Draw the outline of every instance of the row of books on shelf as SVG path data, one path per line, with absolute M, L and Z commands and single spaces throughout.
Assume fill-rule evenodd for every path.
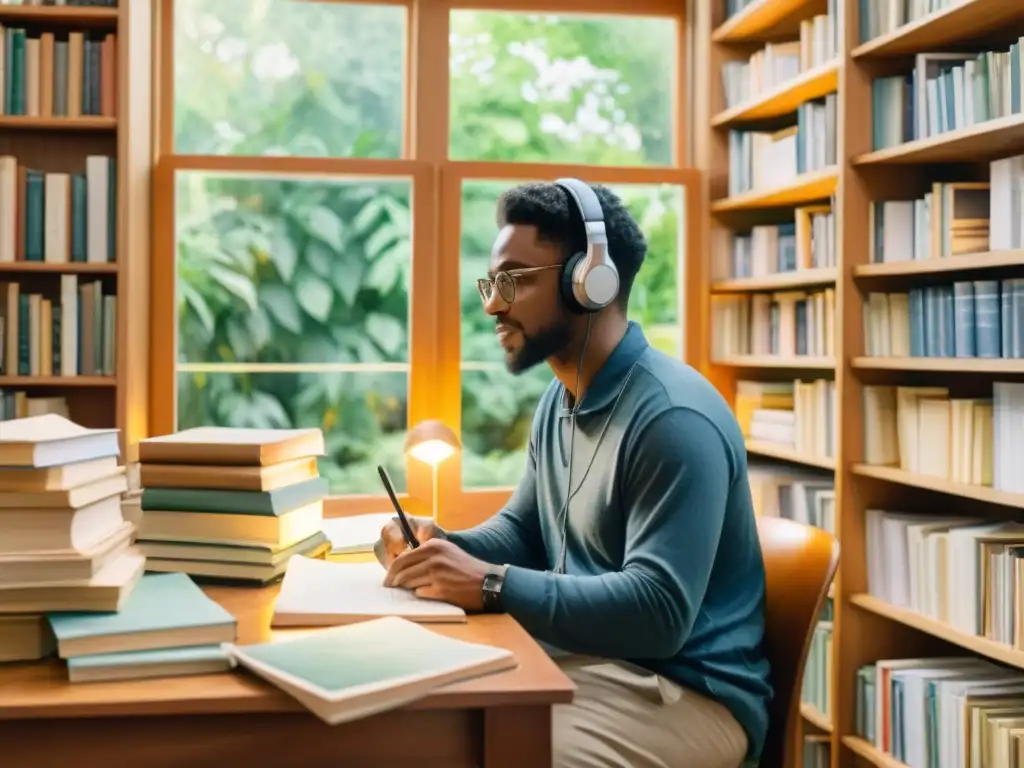
M 813 630 L 805 666 L 801 689 L 801 702 L 809 706 L 827 720 L 831 719 L 831 702 L 833 686 L 833 599 L 828 599 Z
M 990 211 L 997 210 L 1006 213 L 1012 188 L 1008 180 L 995 185 L 985 182 L 937 182 L 920 198 L 908 200 L 876 200 L 869 208 L 869 263 L 885 263 L 938 259 L 1011 247 L 1010 226 L 1004 227 L 990 216 Z M 996 171 L 999 162 L 992 164 L 992 171 Z M 993 224 L 999 231 L 995 233 L 991 231 Z
M 835 409 L 835 381 L 830 379 L 818 379 L 813 381 L 771 382 L 737 381 L 735 411 L 739 425 L 745 437 L 791 450 L 809 458 L 829 459 L 836 457 L 837 439 Z
M 713 295 L 711 305 L 711 351 L 713 360 L 746 355 L 775 355 L 787 357 L 804 355 L 819 356 L 833 356 L 835 347 L 835 289 L 831 287 L 817 290 L 796 290 L 767 293 Z
M 726 108 L 732 108 L 756 99 L 761 95 L 779 87 L 803 73 L 836 60 L 839 52 L 839 44 L 836 16 L 825 13 L 801 21 L 798 41 L 768 43 L 761 49 L 756 51 L 746 60 L 727 61 L 722 66 L 722 82 Z
M 915 56 L 913 70 L 909 73 L 877 78 L 872 82 L 872 147 L 879 150 L 965 128 L 1021 113 L 1023 91 L 1019 40 L 1006 49 L 948 53 L 920 53 Z
M 956 182 L 934 183 L 931 190 L 918 199 L 876 201 L 869 209 L 869 225 L 872 236 L 869 242 L 869 262 L 884 263 L 947 258 L 974 253 L 1024 248 L 1024 197 L 1021 193 L 1024 182 L 1024 154 L 993 161 L 990 165 L 990 180 L 986 182 Z
M 837 96 L 834 92 L 822 98 L 804 102 L 797 109 L 797 124 L 774 131 L 729 130 L 729 195 L 735 195 L 761 189 L 783 186 L 803 174 L 835 166 L 837 161 Z
M 964 0 L 859 0 L 858 10 L 859 24 L 859 41 L 864 43 L 881 36 L 894 32 L 904 26 L 921 20 L 933 14 L 961 3 Z
M 1024 762 L 1024 671 L 1000 666 L 981 658 L 968 656 L 883 659 L 863 666 L 857 672 L 855 722 L 856 735 L 909 768 L 927 768 L 951 766 L 970 768 L 1016 768 Z
M 116 328 L 117 296 L 105 293 L 103 281 L 94 279 L 80 283 L 77 275 L 62 274 L 59 296 L 23 292 L 18 282 L 0 283 L 0 372 L 7 376 L 111 376 L 115 374 L 117 358 Z
M 0 389 L 0 421 L 25 418 L 51 413 L 60 415 L 66 418 L 70 418 L 68 403 L 66 397 L 56 396 L 36 396 L 20 390 L 5 389 Z
M 949 388 L 940 386 L 865 386 L 863 390 L 864 463 L 875 466 L 891 466 L 914 475 L 970 485 L 988 486 L 1007 493 L 1024 493 L 1024 475 L 1019 468 L 1021 458 L 1024 454 L 1024 432 L 1019 426 L 1024 410 L 1024 383 L 994 382 L 990 398 L 951 397 Z
M 750 457 L 748 461 L 748 477 L 753 505 L 757 516 L 779 517 L 818 528 L 832 535 L 836 535 L 834 473 L 791 466 L 781 466 Z
M 947 624 L 965 635 L 982 637 L 1024 651 L 1024 525 L 1016 522 L 987 521 L 956 514 L 953 509 L 924 513 L 914 513 L 869 509 L 865 513 L 865 546 L 869 594 L 889 604 Z
M 19 164 L 14 156 L 0 156 L 0 262 L 29 261 L 52 263 L 83 262 L 104 263 L 116 261 L 117 239 L 116 233 L 118 204 L 117 191 L 116 159 L 109 156 L 92 155 L 86 157 L 84 171 L 68 173 L 42 172 Z
M 3 97 L 2 114 L 12 116 L 65 117 L 98 116 L 115 118 L 117 107 L 117 38 L 115 33 L 98 33 L 93 35 L 80 31 L 58 34 L 51 31 L 36 33 L 24 29 L 0 25 L 0 60 L 4 61 L 0 74 Z
M 1013 278 L 1002 280 L 958 281 L 943 285 L 930 285 L 905 292 L 869 292 L 863 310 L 865 354 L 869 356 L 1011 359 L 1024 358 L 1024 278 Z
M 749 231 L 732 233 L 727 230 L 716 230 L 727 236 L 728 242 L 712 250 L 712 280 L 760 277 L 783 273 L 792 273 L 808 269 L 835 268 L 837 263 L 835 216 L 829 205 L 799 206 L 795 211 L 794 221 L 780 224 L 754 226 Z

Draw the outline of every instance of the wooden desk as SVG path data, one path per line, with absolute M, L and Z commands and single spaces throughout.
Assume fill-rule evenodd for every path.
M 243 670 L 223 674 L 108 683 L 68 683 L 63 663 L 55 659 L 40 663 L 0 665 L 0 763 L 6 768 L 45 768 L 66 764 L 112 768 L 242 768 L 325 766 L 371 768 L 463 768 L 543 768 L 551 765 L 551 705 L 572 701 L 574 685 L 515 621 L 504 615 L 471 617 L 467 624 L 435 625 L 435 629 L 449 636 L 509 648 L 520 662 L 516 669 L 448 687 L 410 707 L 339 726 L 327 726 L 284 693 Z M 276 586 L 257 589 L 242 587 L 209 587 L 206 592 L 239 618 L 239 643 L 268 641 Z

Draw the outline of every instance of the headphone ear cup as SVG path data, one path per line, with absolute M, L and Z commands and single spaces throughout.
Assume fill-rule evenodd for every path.
M 586 252 L 579 252 L 572 255 L 565 263 L 562 270 L 560 284 L 562 297 L 563 301 L 570 310 L 577 313 L 584 313 L 588 310 L 579 302 L 575 295 L 573 284 L 573 276 L 577 266 L 586 258 Z

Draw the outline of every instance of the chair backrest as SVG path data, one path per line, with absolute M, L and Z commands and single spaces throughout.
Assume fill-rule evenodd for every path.
M 764 648 L 770 665 L 774 694 L 770 709 L 769 733 L 759 765 L 774 768 L 788 768 L 794 765 L 793 745 L 797 742 L 800 725 L 800 700 L 803 674 L 814 630 L 839 562 L 839 545 L 833 536 L 819 529 L 778 517 L 759 517 L 757 525 L 766 571 L 766 625 Z

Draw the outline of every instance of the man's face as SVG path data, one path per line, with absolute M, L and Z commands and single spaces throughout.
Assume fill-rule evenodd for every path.
M 486 313 L 495 318 L 498 341 L 504 351 L 506 368 L 513 374 L 521 373 L 565 349 L 572 336 L 572 314 L 564 305 L 559 294 L 562 256 L 556 245 L 538 241 L 536 227 L 520 225 L 506 225 L 499 234 L 492 249 L 488 277 L 493 283 L 484 282 L 480 287 Z

